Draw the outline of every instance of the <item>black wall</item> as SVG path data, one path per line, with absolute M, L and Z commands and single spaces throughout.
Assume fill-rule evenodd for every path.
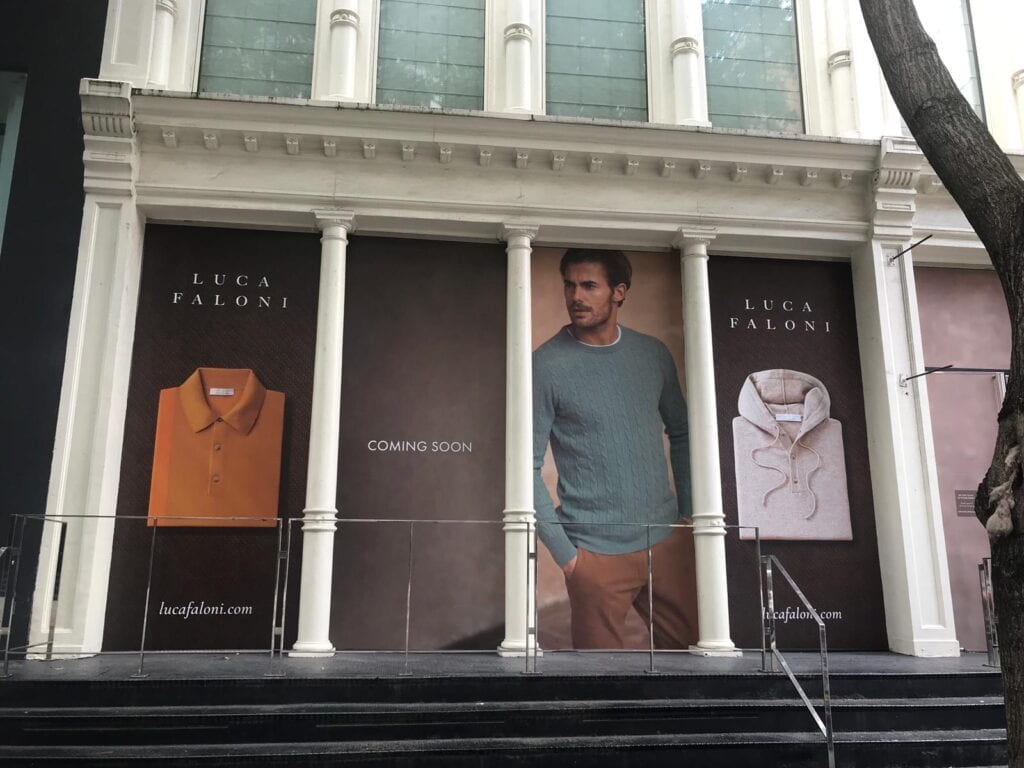
M 100 65 L 106 6 L 105 0 L 3 0 L 0 4 L 0 69 L 28 74 L 4 236 L 0 256 L 0 404 L 0 535 L 5 543 L 12 513 L 43 513 L 44 509 L 60 390 L 83 202 L 82 133 L 78 87 L 81 77 L 97 77 Z

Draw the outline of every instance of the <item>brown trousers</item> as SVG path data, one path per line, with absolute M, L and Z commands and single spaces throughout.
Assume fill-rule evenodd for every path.
M 599 554 L 579 548 L 576 567 L 566 581 L 570 603 L 573 646 L 578 649 L 620 649 L 624 647 L 625 620 L 630 608 L 635 608 L 646 623 L 650 621 L 648 585 L 648 550 L 618 555 Z M 654 639 L 656 648 L 685 649 L 698 641 L 693 534 L 691 528 L 677 528 L 665 539 L 652 547 L 651 556 L 653 591 Z

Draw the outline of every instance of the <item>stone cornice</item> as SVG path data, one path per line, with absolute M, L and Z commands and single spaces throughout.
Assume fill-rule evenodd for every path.
M 325 141 L 338 155 L 355 145 L 361 153 L 367 141 L 374 146 L 378 158 L 410 156 L 409 147 L 434 147 L 427 155 L 440 157 L 437 145 L 452 149 L 445 157 L 453 162 L 468 159 L 479 165 L 483 149 L 495 166 L 504 154 L 522 167 L 524 152 L 531 170 L 540 167 L 533 162 L 539 155 L 550 170 L 552 163 L 571 169 L 577 159 L 589 173 L 597 165 L 605 174 L 665 175 L 666 167 L 682 169 L 706 168 L 702 175 L 727 174 L 734 163 L 746 167 L 758 178 L 764 178 L 764 169 L 771 165 L 792 170 L 788 177 L 799 180 L 805 168 L 820 170 L 824 179 L 867 182 L 878 149 L 875 142 L 763 134 L 685 126 L 669 126 L 512 114 L 440 113 L 410 108 L 392 108 L 294 100 L 219 100 L 140 92 L 135 95 L 136 121 L 147 145 L 168 129 L 175 133 L 179 146 L 201 143 L 205 134 L 217 135 L 220 148 L 244 149 L 244 135 L 257 136 L 259 147 L 276 147 L 285 133 L 298 139 L 300 153 L 325 154 Z M 415 152 L 417 162 L 426 155 Z

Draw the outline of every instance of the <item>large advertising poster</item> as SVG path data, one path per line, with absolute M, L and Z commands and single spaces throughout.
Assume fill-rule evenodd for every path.
M 826 621 L 830 649 L 885 650 L 886 637 L 868 455 L 851 274 L 849 264 L 772 259 L 713 256 L 709 263 L 714 354 L 724 510 L 727 524 L 759 527 L 762 552 L 776 555 Z M 751 531 L 727 538 L 730 615 L 734 642 L 745 647 L 760 645 L 757 571 L 734 564 L 753 561 L 754 539 Z M 777 578 L 775 608 L 781 643 L 788 647 L 818 648 L 817 628 L 792 591 Z
M 915 274 L 925 366 L 954 368 L 929 375 L 926 379 L 956 631 L 961 646 L 969 650 L 985 650 L 986 639 L 977 565 L 990 554 L 987 533 L 974 514 L 974 494 L 991 461 L 997 432 L 997 418 L 1005 391 L 1004 374 L 1009 368 L 1011 341 L 1010 321 L 999 280 L 993 271 L 918 267 Z
M 608 288 L 608 269 L 622 272 L 615 260 L 593 272 L 593 263 L 581 262 L 579 272 L 561 276 L 560 267 L 565 248 L 535 248 L 532 261 L 533 340 L 535 351 L 535 432 L 546 392 L 553 408 L 535 440 L 535 453 L 542 456 L 543 490 L 564 520 L 569 506 L 578 519 L 643 521 L 658 516 L 675 521 L 679 505 L 674 494 L 683 482 L 683 494 L 688 497 L 688 460 L 673 460 L 671 440 L 663 433 L 675 430 L 679 411 L 686 411 L 680 392 L 683 379 L 683 338 L 679 257 L 673 253 L 625 252 L 632 271 L 630 285 L 615 313 L 623 334 L 608 348 L 588 349 L 570 334 L 569 326 L 587 328 L 614 297 L 600 291 Z M 576 567 L 568 577 L 551 552 L 559 547 L 557 534 L 539 547 L 538 624 L 540 646 L 547 649 L 585 648 L 640 649 L 649 647 L 646 582 L 646 529 L 608 522 L 604 527 L 582 525 L 565 530 L 579 553 Z M 657 646 L 668 648 L 685 647 L 696 638 L 695 580 L 689 531 L 675 531 L 656 546 L 654 604 Z M 561 464 L 571 473 L 561 488 L 552 448 L 557 442 Z M 573 351 L 600 359 L 592 368 L 578 368 Z M 658 407 L 664 393 L 679 393 L 666 408 Z M 656 503 L 645 504 L 651 487 L 660 495 Z M 583 292 L 592 277 L 599 284 L 597 292 Z M 652 528 L 652 538 L 661 539 L 670 529 Z M 567 294 L 568 279 L 578 294 L 575 299 Z M 594 624 L 607 623 L 611 630 L 594 629 Z M 615 619 L 604 623 L 605 608 Z M 625 580 L 611 579 L 627 571 Z M 623 551 L 642 548 L 638 555 Z
M 146 649 L 269 649 L 273 626 L 279 528 L 273 518 L 301 516 L 304 501 L 320 258 L 319 238 L 314 234 L 148 225 L 147 229 L 128 397 L 104 640 L 104 651 L 139 649 L 144 628 Z
M 462 649 L 494 650 L 504 638 L 504 530 L 506 259 L 504 245 L 354 237 L 349 244 L 343 369 L 342 436 L 339 475 L 339 515 L 343 520 L 336 533 L 331 617 L 332 641 L 340 649 L 401 649 L 405 646 L 407 605 L 409 646 L 415 650 Z M 371 520 L 416 520 L 415 524 Z

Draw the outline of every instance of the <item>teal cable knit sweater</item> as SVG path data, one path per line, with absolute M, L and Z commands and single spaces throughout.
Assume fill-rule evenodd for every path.
M 673 359 L 664 344 L 650 336 L 622 327 L 620 340 L 609 346 L 589 346 L 574 339 L 567 326 L 533 353 L 535 507 L 539 535 L 561 567 L 574 558 L 577 547 L 604 554 L 622 554 L 647 548 L 649 531 L 645 525 L 587 525 L 593 523 L 671 524 L 691 517 L 688 432 L 686 408 Z M 560 506 L 556 511 L 540 474 L 549 440 L 559 476 L 557 490 Z M 669 435 L 671 464 L 679 497 L 673 495 L 668 478 L 662 439 L 663 430 Z M 670 534 L 671 528 L 652 527 L 649 532 L 651 545 Z

